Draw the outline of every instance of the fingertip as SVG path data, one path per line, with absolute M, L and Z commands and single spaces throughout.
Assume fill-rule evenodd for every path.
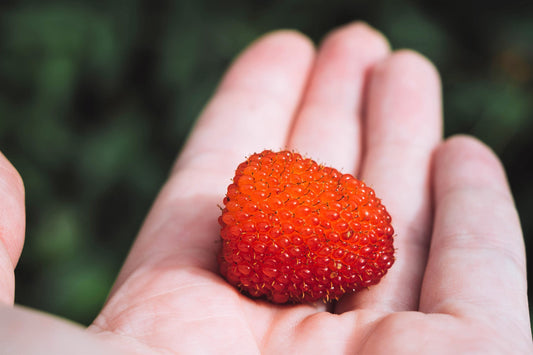
M 307 36 L 301 32 L 295 29 L 278 29 L 266 33 L 262 36 L 257 39 L 254 43 L 263 42 L 279 42 L 289 46 L 295 46 L 300 49 L 308 53 L 313 53 L 315 50 L 315 46 L 312 40 Z
M 293 58 L 287 58 L 290 60 L 303 60 L 311 62 L 314 56 L 316 50 L 313 41 L 307 36 L 301 32 L 295 29 L 278 29 L 266 33 L 256 39 L 245 49 L 243 54 L 257 51 L 267 58 L 288 55 Z
M 487 145 L 475 137 L 466 135 L 456 135 L 447 139 L 436 149 L 434 157 L 434 164 L 436 168 L 435 181 L 437 189 L 437 199 L 458 184 L 465 184 L 469 186 L 478 187 L 486 186 L 495 189 L 501 189 L 507 194 L 509 188 L 505 170 L 501 161 L 494 151 Z
M 385 55 L 390 52 L 390 44 L 385 36 L 379 31 L 365 22 L 361 21 L 355 21 L 335 29 L 328 33 L 321 42 L 321 46 L 328 44 L 334 46 L 348 46 L 355 42 L 354 46 L 358 46 L 363 42 L 365 45 L 364 49 L 366 53 L 378 53 L 384 56 Z
M 447 138 L 441 145 L 437 150 L 437 154 L 450 154 L 454 155 L 459 154 L 463 154 L 466 152 L 477 155 L 482 155 L 497 162 L 499 165 L 499 159 L 493 150 L 486 144 L 477 138 L 473 136 L 465 134 L 457 134 Z
M 19 173 L 6 157 L 0 152 L 0 229 L 2 232 L 0 235 L 0 241 L 2 241 L 14 267 L 16 264 L 21 253 L 24 240 L 25 224 L 25 192 L 23 180 Z
M 408 49 L 401 49 L 395 51 L 376 65 L 373 72 L 373 76 L 381 77 L 393 75 L 396 78 L 401 80 L 403 84 L 412 87 L 418 87 L 423 86 L 429 89 L 439 91 L 438 97 L 440 98 L 440 92 L 441 82 L 438 70 L 432 62 L 426 57 L 418 52 Z
M 391 134 L 394 141 L 406 141 L 412 146 L 420 148 L 419 144 L 430 144 L 433 148 L 442 138 L 443 125 L 442 118 L 442 105 L 440 76 L 436 68 L 426 57 L 415 51 L 402 49 L 394 52 L 376 64 L 372 70 L 369 89 L 368 116 L 367 120 L 369 132 L 380 132 L 370 135 L 380 141 L 383 139 L 383 134 Z M 366 144 L 379 144 L 373 141 Z M 390 129 L 394 125 L 398 129 Z
M 4 155 L 0 151 L 0 303 L 11 305 L 13 302 L 15 284 L 13 271 L 19 259 L 24 241 L 25 223 L 24 194 L 24 187 L 22 179 L 19 173 Z
M 241 63 L 251 59 L 267 64 L 272 61 L 277 62 L 283 57 L 292 62 L 309 61 L 313 58 L 315 50 L 312 40 L 297 30 L 287 29 L 279 29 L 264 34 L 255 40 L 245 48 L 241 54 L 236 57 L 236 61 Z
M 6 179 L 12 188 L 14 188 L 21 197 L 23 198 L 25 194 L 25 190 L 23 180 L 17 169 L 16 169 L 2 152 L 0 152 L 0 167 L 1 173 L 5 175 Z
M 438 76 L 438 71 L 436 67 L 430 59 L 421 53 L 415 50 L 406 48 L 401 48 L 403 49 L 398 49 L 394 52 L 393 56 L 393 60 L 406 63 L 414 63 L 411 65 L 423 67 L 426 70 L 433 72 L 434 75 Z
M 304 82 L 312 65 L 315 50 L 311 40 L 296 30 L 277 30 L 265 34 L 254 41 L 249 45 L 236 57 L 218 88 L 218 92 L 236 88 L 240 91 L 245 90 L 251 91 L 260 89 L 269 92 L 285 91 L 288 86 L 293 86 L 291 81 Z

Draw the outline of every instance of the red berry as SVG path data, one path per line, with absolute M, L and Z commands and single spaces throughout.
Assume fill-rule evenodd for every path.
M 219 255 L 220 273 L 232 284 L 252 297 L 263 297 L 275 303 L 295 302 L 311 302 L 321 299 L 328 300 L 337 299 L 347 292 L 355 292 L 379 282 L 394 262 L 393 229 L 390 216 L 372 189 L 352 176 L 321 165 L 296 153 L 288 151 L 274 152 L 266 150 L 261 153 L 252 155 L 238 167 L 223 202 L 225 206 L 219 219 L 221 227 L 222 249 Z

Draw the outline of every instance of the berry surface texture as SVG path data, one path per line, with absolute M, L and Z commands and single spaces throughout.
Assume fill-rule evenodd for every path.
M 267 150 L 252 155 L 237 167 L 233 181 L 228 188 L 219 222 L 221 228 L 222 247 L 218 258 L 221 274 L 242 292 L 254 298 L 264 298 L 274 303 L 295 303 L 336 300 L 347 292 L 356 292 L 378 283 L 394 262 L 393 229 L 389 213 L 371 188 L 351 175 L 342 173 L 335 169 L 321 165 L 292 151 L 275 152 Z

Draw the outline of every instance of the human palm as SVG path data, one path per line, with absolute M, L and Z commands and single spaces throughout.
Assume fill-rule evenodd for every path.
M 407 51 L 391 53 L 384 38 L 364 24 L 351 24 L 328 35 L 317 53 L 303 36 L 285 30 L 260 38 L 235 61 L 199 120 L 145 222 L 103 310 L 86 332 L 50 317 L 15 308 L 3 307 L 1 319 L 25 325 L 37 344 L 68 353 L 70 348 L 89 352 L 164 353 L 292 353 L 312 354 L 337 353 L 379 354 L 384 353 L 527 353 L 533 351 L 527 306 L 524 250 L 520 226 L 502 167 L 491 151 L 470 137 L 455 137 L 442 143 L 439 78 L 433 66 L 420 55 Z M 218 205 L 236 166 L 247 155 L 268 148 L 277 149 L 286 147 L 361 178 L 374 188 L 391 213 L 395 230 L 396 262 L 381 283 L 357 294 L 348 294 L 334 304 L 277 305 L 243 296 L 217 274 L 216 254 L 219 246 Z M 9 305 L 13 299 L 12 270 L 22 245 L 20 182 L 6 160 L 5 187 L 1 192 L 19 213 L 9 220 L 11 229 L 3 238 L 3 297 Z M 11 330 L 5 341 L 32 349 L 25 337 Z M 59 340 L 49 336 L 51 332 L 62 335 Z

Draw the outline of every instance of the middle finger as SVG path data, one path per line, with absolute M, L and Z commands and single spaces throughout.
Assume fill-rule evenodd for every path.
M 441 108 L 440 83 L 438 73 L 430 62 L 418 54 L 410 51 L 398 51 L 376 66 L 372 74 L 368 96 L 368 108 L 365 120 L 365 147 L 362 177 L 383 201 L 392 217 L 392 223 L 395 230 L 396 261 L 389 272 L 380 283 L 355 295 L 349 295 L 341 300 L 336 310 L 340 312 L 358 308 L 370 308 L 382 311 L 417 310 L 422 277 L 425 268 L 431 225 L 431 210 L 430 177 L 432 152 L 441 139 Z
M 345 26 L 328 35 L 319 50 L 314 68 L 289 140 L 289 147 L 296 149 L 305 156 L 309 156 L 318 162 L 348 173 L 356 173 L 361 149 L 360 129 L 364 89 L 366 85 L 367 72 L 378 61 L 386 56 L 389 51 L 388 43 L 382 35 L 364 23 L 353 23 Z

